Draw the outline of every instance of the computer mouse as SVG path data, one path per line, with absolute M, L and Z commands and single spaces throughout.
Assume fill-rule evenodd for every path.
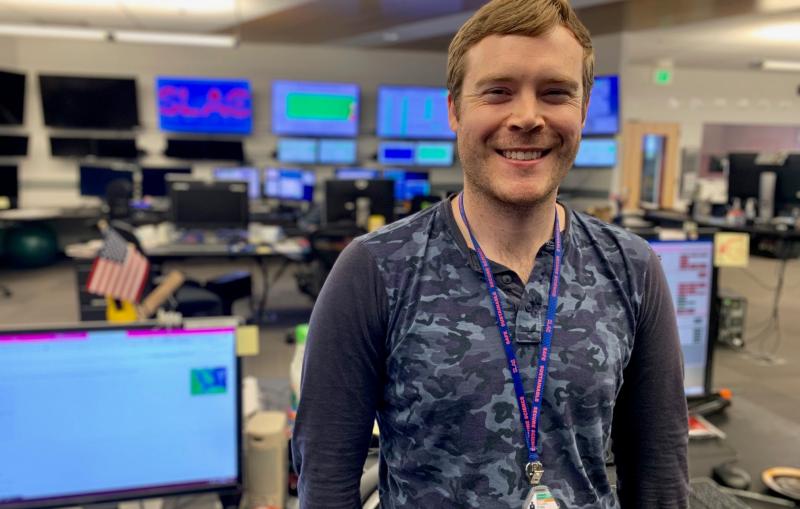
M 745 470 L 740 467 L 736 466 L 732 463 L 724 463 L 714 467 L 712 471 L 714 480 L 724 486 L 735 489 L 744 490 L 749 489 L 751 482 L 751 477 Z

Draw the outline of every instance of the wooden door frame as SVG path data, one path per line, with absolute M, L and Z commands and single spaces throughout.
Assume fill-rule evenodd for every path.
M 640 209 L 642 165 L 642 140 L 645 135 L 650 134 L 660 135 L 666 138 L 659 207 L 663 209 L 672 209 L 674 205 L 679 173 L 680 158 L 679 141 L 680 129 L 678 123 L 660 123 L 628 121 L 623 126 L 622 145 L 623 149 L 622 168 L 621 194 L 625 197 L 623 210 L 636 210 Z

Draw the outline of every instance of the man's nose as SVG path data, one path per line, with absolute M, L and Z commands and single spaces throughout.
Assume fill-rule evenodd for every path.
M 545 122 L 542 113 L 542 106 L 536 94 L 532 92 L 527 92 L 519 95 L 513 106 L 513 110 L 509 118 L 508 126 L 511 130 L 527 132 L 533 131 L 542 127 Z

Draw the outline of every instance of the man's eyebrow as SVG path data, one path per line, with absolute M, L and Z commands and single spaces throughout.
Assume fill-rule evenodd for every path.
M 506 74 L 496 74 L 494 75 L 489 75 L 480 79 L 475 83 L 474 87 L 479 90 L 491 84 L 505 84 L 519 81 L 519 79 Z M 556 85 L 565 87 L 575 94 L 580 88 L 580 83 L 572 78 L 556 76 L 554 77 L 545 79 L 541 81 L 541 84 L 546 85 Z
M 508 83 L 513 82 L 518 80 L 506 74 L 496 74 L 494 75 L 489 75 L 479 80 L 475 83 L 475 88 L 480 89 L 490 84 Z

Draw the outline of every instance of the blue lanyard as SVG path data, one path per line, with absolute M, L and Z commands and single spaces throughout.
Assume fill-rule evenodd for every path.
M 536 384 L 530 410 L 526 400 L 524 388 L 505 315 L 503 311 L 496 285 L 488 260 L 471 230 L 463 205 L 463 192 L 458 197 L 460 213 L 480 262 L 495 313 L 496 323 L 501 336 L 520 411 L 520 417 L 525 433 L 525 441 L 529 451 L 529 463 L 526 470 L 536 463 L 541 468 L 537 446 L 538 438 L 537 433 L 541 411 L 544 388 L 547 376 L 553 331 L 557 309 L 558 293 L 562 254 L 562 247 L 558 216 L 558 211 L 556 210 L 554 225 L 554 234 L 555 249 L 546 319 L 536 371 Z M 530 470 L 527 475 L 534 477 Z M 535 480 L 534 484 L 538 483 L 538 476 Z

